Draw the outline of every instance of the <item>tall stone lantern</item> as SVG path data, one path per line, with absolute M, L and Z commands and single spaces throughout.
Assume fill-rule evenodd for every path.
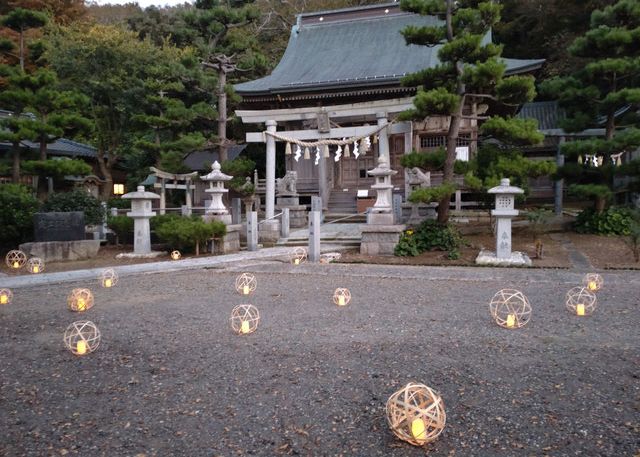
M 520 213 L 515 208 L 515 196 L 524 192 L 521 188 L 510 185 L 510 181 L 507 177 L 501 180 L 500 185 L 489 189 L 487 193 L 495 194 L 495 209 L 490 213 L 496 217 L 496 249 L 495 253 L 490 251 L 481 251 L 476 260 L 477 264 L 497 265 L 508 266 L 514 265 L 519 266 L 531 266 L 531 261 L 527 255 L 518 251 L 512 252 L 512 219 Z
M 400 238 L 405 226 L 394 224 L 394 219 L 392 199 L 393 187 L 390 178 L 398 172 L 391 169 L 386 155 L 381 154 L 378 160 L 378 166 L 372 170 L 368 171 L 368 174 L 375 177 L 375 183 L 370 187 L 377 191 L 377 200 L 367 216 L 367 224 L 361 227 L 362 238 L 360 248 L 361 254 L 370 255 L 393 255 L 394 249 Z
M 212 165 L 212 171 L 208 174 L 199 178 L 203 181 L 209 181 L 209 187 L 204 191 L 211 196 L 211 200 L 209 204 L 205 209 L 205 220 L 211 220 L 213 219 L 222 221 L 227 225 L 231 224 L 231 216 L 229 213 L 222 200 L 224 195 L 230 191 L 224 187 L 224 183 L 234 178 L 221 172 L 221 167 L 217 160 Z
M 128 193 L 122 196 L 122 198 L 131 200 L 131 211 L 126 215 L 134 219 L 134 250 L 133 255 L 129 254 L 125 256 L 132 257 L 149 257 L 162 254 L 151 252 L 150 228 L 149 219 L 157 214 L 152 211 L 152 200 L 161 198 L 155 193 L 145 191 L 144 186 L 138 186 L 137 191 Z
M 392 225 L 394 222 L 392 203 L 392 196 L 393 186 L 391 182 L 391 176 L 397 174 L 397 171 L 391 169 L 389 165 L 388 160 L 385 155 L 381 155 L 378 160 L 378 167 L 366 172 L 375 178 L 375 183 L 370 187 L 377 191 L 377 199 L 368 216 L 368 224 L 383 225 Z

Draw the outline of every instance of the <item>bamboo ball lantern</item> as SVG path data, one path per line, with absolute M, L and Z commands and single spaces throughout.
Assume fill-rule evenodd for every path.
M 595 294 L 584 287 L 577 286 L 569 290 L 566 295 L 566 308 L 573 314 L 580 316 L 587 316 L 592 314 L 596 308 L 597 298 Z
M 348 305 L 351 299 L 351 294 L 349 290 L 345 288 L 337 288 L 334 293 L 333 298 L 334 303 L 339 306 L 344 306 Z
M 173 250 L 170 255 L 173 261 L 174 260 L 179 260 L 181 259 L 181 255 L 180 251 L 176 250 Z
M 602 289 L 603 285 L 603 280 L 602 276 L 596 273 L 589 273 L 584 276 L 583 281 L 584 286 L 591 292 L 597 292 Z
M 68 326 L 64 333 L 63 340 L 66 347 L 70 351 L 75 355 L 82 356 L 90 353 L 96 350 L 100 344 L 101 336 L 100 332 L 96 325 L 90 321 L 76 321 Z
M 423 384 L 410 382 L 404 387 L 391 395 L 386 404 L 386 415 L 389 426 L 397 437 L 412 444 L 420 446 L 434 441 L 443 431 L 446 423 L 446 415 L 442 398 L 431 388 Z
M 105 288 L 109 288 L 113 287 L 117 284 L 118 280 L 118 276 L 114 269 L 110 268 L 104 270 L 101 274 L 99 279 L 101 286 Z
M 295 247 L 291 253 L 290 260 L 291 258 L 291 263 L 295 265 L 299 265 L 305 262 L 307 258 L 307 250 L 303 247 Z
M 18 250 L 10 250 L 5 257 L 5 261 L 8 267 L 12 269 L 19 269 L 23 267 L 27 262 L 27 258 L 26 254 L 22 251 Z
M 529 302 L 526 296 L 520 291 L 513 289 L 502 289 L 495 294 L 489 305 L 491 314 L 496 323 L 502 327 L 511 329 L 520 328 L 526 325 L 530 319 L 532 310 Z
M 83 312 L 89 310 L 94 304 L 94 298 L 92 293 L 89 289 L 83 288 L 77 288 L 73 289 L 67 300 L 68 308 L 72 311 L 79 312 Z
M 243 273 L 237 277 L 235 283 L 235 288 L 237 292 L 241 295 L 246 296 L 250 295 L 256 290 L 257 286 L 257 281 L 254 275 L 249 273 Z
M 0 289 L 0 305 L 6 305 L 11 303 L 13 298 L 13 294 L 11 290 L 3 288 L 4 289 Z
M 31 257 L 27 262 L 27 269 L 30 273 L 34 274 L 38 274 L 43 272 L 45 268 L 45 264 L 43 260 L 41 258 L 35 257 Z
M 259 323 L 260 317 L 258 309 L 254 306 L 250 304 L 242 304 L 237 306 L 232 310 L 231 317 L 231 326 L 234 332 L 240 335 L 253 333 L 257 328 Z

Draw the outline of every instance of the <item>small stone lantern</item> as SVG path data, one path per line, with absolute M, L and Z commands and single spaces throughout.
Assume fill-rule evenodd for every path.
M 128 193 L 122 196 L 122 199 L 131 199 L 131 211 L 126 215 L 134 219 L 134 256 L 140 256 L 151 255 L 150 226 L 149 219 L 157 214 L 152 211 L 152 199 L 160 199 L 160 196 L 151 192 L 146 192 L 144 186 L 138 186 L 137 191 Z
M 506 266 L 531 266 L 531 261 L 527 255 L 522 252 L 511 252 L 512 242 L 511 220 L 520 213 L 514 208 L 515 200 L 515 195 L 524 193 L 523 189 L 510 185 L 510 181 L 507 177 L 501 180 L 500 185 L 489 189 L 488 193 L 496 195 L 495 208 L 491 213 L 497 219 L 496 228 L 496 252 L 485 251 L 481 251 L 476 260 L 477 264 L 497 265 Z
M 388 160 L 385 155 L 380 155 L 378 162 L 378 166 L 372 170 L 366 172 L 375 178 L 375 183 L 370 187 L 377 191 L 377 199 L 368 217 L 368 224 L 383 225 L 392 225 L 394 222 L 392 203 L 392 196 L 393 186 L 391 182 L 391 176 L 397 174 L 397 171 L 391 169 Z
M 231 180 L 233 177 L 225 174 L 221 172 L 221 166 L 216 160 L 212 165 L 212 171 L 208 174 L 199 178 L 203 181 L 209 181 L 209 187 L 204 191 L 212 196 L 209 204 L 205 209 L 205 218 L 219 220 L 228 225 L 231 224 L 231 216 L 229 213 L 222 200 L 224 194 L 228 193 L 228 189 L 224 188 L 224 182 Z

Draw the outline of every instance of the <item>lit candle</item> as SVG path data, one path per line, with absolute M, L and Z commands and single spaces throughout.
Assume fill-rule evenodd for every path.
M 77 299 L 77 310 L 80 311 L 85 311 L 86 309 L 86 303 L 85 299 L 80 297 L 80 298 Z
M 343 295 L 339 295 L 338 298 L 338 305 L 341 306 L 345 306 L 345 296 Z
M 594 281 L 589 281 L 588 284 L 588 289 L 591 291 L 596 291 L 597 289 L 597 283 Z
M 109 288 L 112 286 L 112 280 L 110 279 L 105 279 L 104 283 L 104 287 Z
M 578 316 L 584 316 L 585 314 L 585 305 L 583 304 L 577 304 L 576 307 L 576 312 Z
M 87 346 L 86 341 L 82 340 L 78 340 L 80 341 L 77 341 L 76 349 L 77 355 L 82 355 L 86 354 L 87 350 Z
M 39 273 L 39 267 L 38 265 L 34 265 L 32 269 L 32 272 L 35 273 Z
M 13 268 L 17 269 L 21 266 L 20 265 L 18 261 L 14 261 L 13 264 Z
M 248 285 L 244 285 L 242 289 L 243 296 L 244 295 L 249 295 L 250 291 L 250 289 Z
M 250 325 L 249 321 L 243 320 L 241 325 L 240 332 L 240 333 L 245 334 L 249 333 L 250 331 Z
M 411 431 L 412 435 L 416 441 L 422 443 L 426 442 L 426 429 L 424 421 L 420 418 L 417 418 L 412 421 L 411 426 Z
M 294 260 L 294 265 L 299 265 L 300 263 L 300 259 L 296 258 Z
M 513 328 L 515 325 L 515 315 L 513 314 L 509 314 L 507 317 L 506 326 L 509 328 Z
M 7 304 L 8 302 L 8 295 L 6 294 L 1 294 L 0 297 L 0 304 Z

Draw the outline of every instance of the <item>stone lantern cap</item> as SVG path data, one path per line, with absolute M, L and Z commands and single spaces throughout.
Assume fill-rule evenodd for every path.
M 367 174 L 378 177 L 379 176 L 381 177 L 394 175 L 397 174 L 397 170 L 392 170 L 389 166 L 389 164 L 385 156 L 380 156 L 378 160 L 378 166 L 371 170 L 367 171 Z
M 138 186 L 136 191 L 125 194 L 120 198 L 127 199 L 136 200 L 140 200 L 159 199 L 160 197 L 159 195 L 154 193 L 145 191 L 145 186 Z
M 500 184 L 500 185 L 492 188 L 487 191 L 488 193 L 493 194 L 520 194 L 524 193 L 524 190 L 518 187 L 512 186 L 510 184 L 510 180 L 507 178 L 502 178 Z
M 221 167 L 217 160 L 212 165 L 212 171 L 206 175 L 199 178 L 204 181 L 209 181 L 213 182 L 220 181 L 228 181 L 234 178 L 221 172 Z

